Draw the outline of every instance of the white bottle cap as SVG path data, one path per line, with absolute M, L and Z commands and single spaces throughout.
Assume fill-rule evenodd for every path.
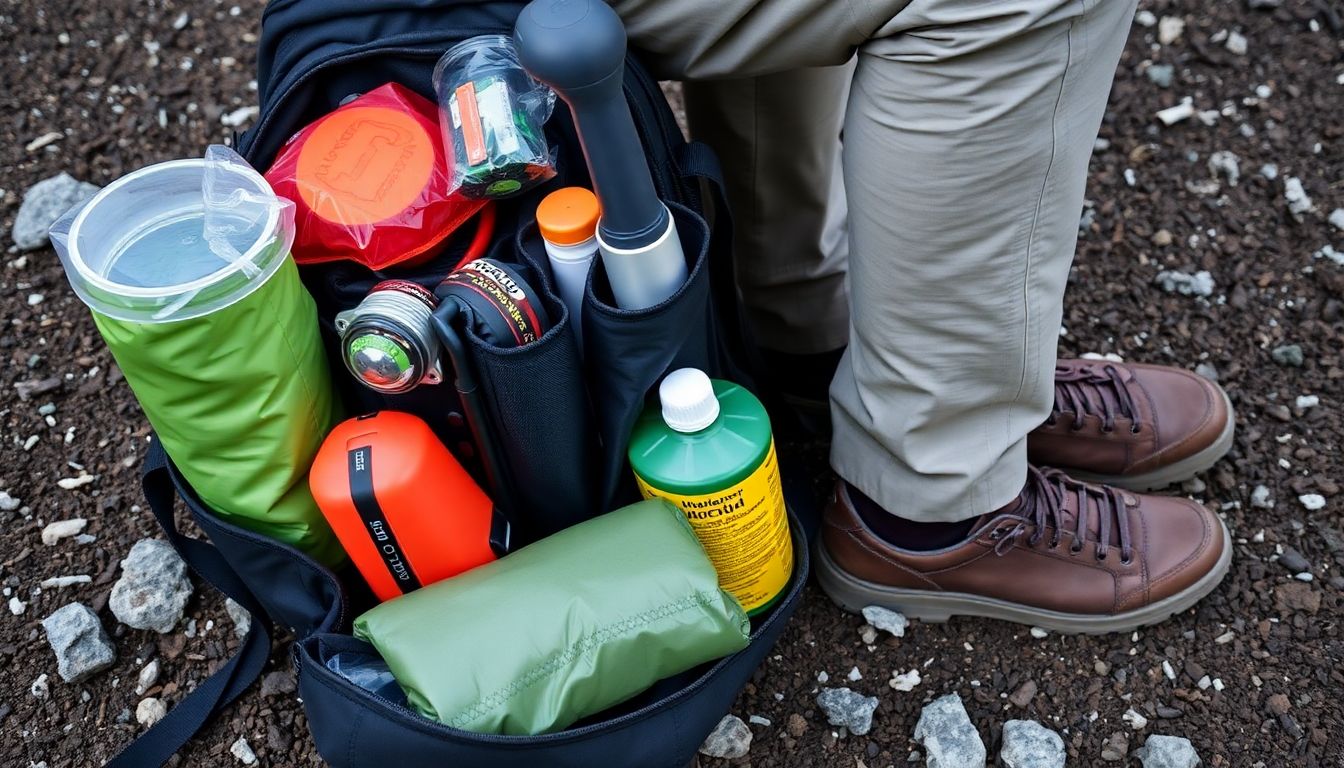
M 710 379 L 704 372 L 694 368 L 683 368 L 669 373 L 658 388 L 663 418 L 668 427 L 679 432 L 687 433 L 700 431 L 711 425 L 720 414 L 720 407 Z

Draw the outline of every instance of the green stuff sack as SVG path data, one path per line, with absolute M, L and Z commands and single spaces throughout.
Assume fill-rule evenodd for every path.
M 205 160 L 172 161 L 142 169 L 118 180 L 53 226 L 52 236 L 74 289 L 92 310 L 94 321 L 170 457 L 204 502 L 230 522 L 291 544 L 329 565 L 339 564 L 345 556 L 310 494 L 306 473 L 323 439 L 340 417 L 319 335 L 315 305 L 303 287 L 288 249 L 293 236 L 292 205 L 274 196 L 264 179 L 226 148 L 212 147 Z
M 355 635 L 376 647 L 417 712 L 451 727 L 479 733 L 533 735 L 555 731 L 635 696 L 658 681 L 747 647 L 751 624 L 736 599 L 719 588 L 717 574 L 681 511 L 661 499 L 632 505 L 572 527 L 486 565 L 381 604 L 355 619 Z

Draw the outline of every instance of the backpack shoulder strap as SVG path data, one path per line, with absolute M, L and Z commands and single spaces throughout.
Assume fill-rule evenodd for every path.
M 106 768 L 144 768 L 163 765 L 216 714 L 235 700 L 260 676 L 270 654 L 269 619 L 250 591 L 213 545 L 203 540 L 186 537 L 177 529 L 174 517 L 174 502 L 176 494 L 162 447 L 156 438 L 152 443 L 142 471 L 142 485 L 148 504 L 173 547 L 199 578 L 212 585 L 246 609 L 251 617 L 250 628 L 234 656 L 182 700 L 161 720 L 106 764 Z

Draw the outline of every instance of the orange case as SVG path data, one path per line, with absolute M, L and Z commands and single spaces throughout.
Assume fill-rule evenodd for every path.
M 327 436 L 312 467 L 308 480 L 315 500 L 343 546 L 378 598 L 384 601 L 496 559 L 490 543 L 494 513 L 492 502 L 420 418 L 404 412 L 382 411 L 344 421 Z

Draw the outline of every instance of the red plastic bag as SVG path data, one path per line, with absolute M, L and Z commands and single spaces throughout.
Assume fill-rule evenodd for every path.
M 304 128 L 286 144 L 265 176 L 276 193 L 295 202 L 296 237 L 292 250 L 297 263 L 306 264 L 345 259 L 355 261 L 376 270 L 399 264 L 412 264 L 428 259 L 443 240 L 482 207 L 485 201 L 466 198 L 452 189 L 451 156 L 444 151 L 434 103 L 397 84 L 389 83 L 344 105 Z

